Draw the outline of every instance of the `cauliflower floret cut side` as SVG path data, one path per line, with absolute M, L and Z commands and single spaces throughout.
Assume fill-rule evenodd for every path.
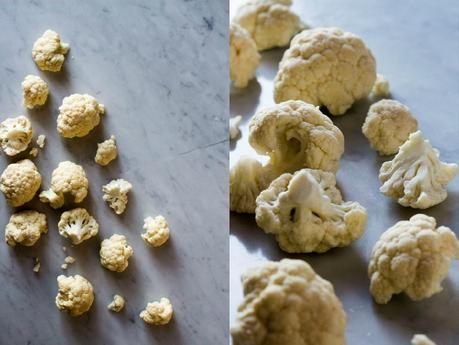
M 13 156 L 17 154 L 26 150 L 31 140 L 33 135 L 33 131 L 31 123 L 25 116 L 20 116 L 15 118 L 8 118 L 0 123 L 0 144 L 3 151 L 9 156 Z
M 101 244 L 100 255 L 100 259 L 101 265 L 109 270 L 116 272 L 123 272 L 128 266 L 128 262 L 129 258 L 133 255 L 133 251 L 132 247 L 128 244 L 125 235 L 114 234 L 109 238 L 103 240 Z
M 118 179 L 110 181 L 107 185 L 102 186 L 103 200 L 107 202 L 110 208 L 112 208 L 115 212 L 118 215 L 122 214 L 126 208 L 128 201 L 128 193 L 132 190 L 132 185 L 127 181 L 123 179 Z
M 234 140 L 235 139 L 240 135 L 240 128 L 239 128 L 242 118 L 241 114 L 236 116 L 231 118 L 230 117 L 229 128 L 230 140 Z
M 46 30 L 42 36 L 36 40 L 33 46 L 32 51 L 32 55 L 33 59 L 39 68 L 44 71 L 56 72 L 60 71 L 65 59 L 65 55 L 69 49 L 69 44 L 62 42 L 59 36 L 55 31 L 51 30 Z
M 125 303 L 125 299 L 120 295 L 117 294 L 113 296 L 113 301 L 108 304 L 107 307 L 110 311 L 117 312 L 117 313 L 124 309 Z
M 70 276 L 59 275 L 57 278 L 58 286 L 58 293 L 55 299 L 55 302 L 58 309 L 67 312 L 73 316 L 78 316 L 87 312 L 92 305 L 94 298 L 93 288 L 90 282 L 80 275 Z
M 116 139 L 114 135 L 113 135 L 108 139 L 106 140 L 101 143 L 98 143 L 98 147 L 95 158 L 95 162 L 100 165 L 102 166 L 106 166 L 107 165 L 112 161 L 117 158 L 118 154 L 118 151 L 116 143 Z
M 86 209 L 82 208 L 76 208 L 71 210 L 63 212 L 58 223 L 58 227 L 60 235 L 71 240 L 74 245 L 79 244 L 88 239 L 98 234 L 99 226 L 97 221 L 90 215 Z
M 371 92 L 372 95 L 379 98 L 384 98 L 389 97 L 390 93 L 390 87 L 389 82 L 386 77 L 381 74 L 377 74 L 376 79 Z
M 164 297 L 157 301 L 147 304 L 146 308 L 141 312 L 139 316 L 145 323 L 153 325 L 164 325 L 169 323 L 172 318 L 173 314 L 173 308 L 171 303 L 169 299 Z
M 436 345 L 434 342 L 425 335 L 423 334 L 415 334 L 412 339 L 411 341 L 411 345 Z
M 144 219 L 144 227 L 145 233 L 141 235 L 142 239 L 148 244 L 154 247 L 157 247 L 162 245 L 168 240 L 170 235 L 170 231 L 169 226 L 165 218 L 161 215 L 154 217 L 148 217 Z
M 27 75 L 22 83 L 23 95 L 23 104 L 29 109 L 33 109 L 34 107 L 44 105 L 47 99 L 49 93 L 49 89 L 47 83 L 43 79 L 38 76 L 32 75 Z
M 47 233 L 48 230 L 46 218 L 45 214 L 40 213 L 32 210 L 28 210 L 15 213 L 11 216 L 9 222 L 6 226 L 5 231 L 5 240 L 7 244 L 13 247 L 17 244 L 20 244 L 24 246 L 33 246 L 40 238 L 42 233 Z

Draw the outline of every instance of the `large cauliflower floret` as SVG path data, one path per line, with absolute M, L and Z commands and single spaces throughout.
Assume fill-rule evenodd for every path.
M 447 198 L 446 185 L 451 181 L 458 172 L 459 168 L 457 164 L 449 164 L 440 161 L 438 151 L 432 147 L 428 140 L 425 141 L 420 131 L 410 134 L 409 139 L 400 147 L 399 151 L 392 161 L 384 162 L 381 167 L 379 177 L 382 184 L 380 191 L 385 195 L 397 200 L 400 205 L 414 208 L 425 209 L 440 203 Z
M 133 251 L 132 247 L 128 244 L 125 235 L 114 234 L 108 239 L 104 239 L 101 244 L 100 255 L 100 261 L 103 266 L 108 269 L 112 271 L 119 272 L 123 272 L 128 266 L 128 262 L 129 258 L 133 255 Z
M 58 225 L 59 232 L 62 236 L 71 240 L 74 245 L 79 244 L 88 239 L 98 234 L 99 226 L 95 219 L 90 215 L 86 209 L 82 208 L 77 208 L 64 212 L 61 216 Z
M 65 161 L 58 164 L 58 167 L 53 171 L 51 179 L 51 185 L 50 189 L 40 193 L 40 200 L 45 203 L 50 203 L 51 207 L 56 209 L 64 206 L 66 194 L 72 196 L 74 203 L 80 203 L 87 197 L 89 183 L 84 170 L 81 166 L 69 161 Z
M 417 130 L 417 121 L 410 111 L 408 107 L 395 100 L 384 99 L 371 105 L 368 114 L 362 127 L 362 131 L 369 141 L 372 148 L 376 149 L 382 155 L 388 155 L 395 154 L 403 143 L 408 139 L 409 135 Z
M 160 301 L 156 301 L 151 303 L 148 303 L 145 309 L 140 313 L 139 317 L 145 322 L 152 325 L 164 325 L 170 322 L 173 315 L 173 308 L 171 303 L 169 299 L 165 298 L 161 298 Z
M 25 159 L 12 164 L 9 164 L 0 177 L 0 189 L 4 194 L 7 201 L 11 206 L 16 207 L 21 206 L 32 199 L 40 187 L 42 179 L 34 163 L 28 159 Z
M 271 233 L 275 235 L 281 249 L 291 253 L 324 252 L 332 248 L 346 246 L 359 238 L 363 233 L 367 219 L 367 212 L 358 202 L 343 202 L 340 192 L 336 187 L 336 182 L 334 174 L 318 170 L 304 169 L 293 174 L 285 173 L 272 182 L 268 189 L 260 193 L 256 201 L 256 223 L 267 233 Z
M 161 215 L 154 217 L 148 217 L 144 219 L 144 227 L 145 233 L 141 235 L 142 239 L 148 244 L 154 247 L 162 246 L 169 238 L 170 232 L 169 226 L 165 218 Z
M 68 312 L 73 316 L 78 316 L 88 311 L 93 303 L 94 299 L 93 287 L 89 281 L 80 275 L 70 276 L 59 275 L 57 278 L 58 286 L 58 293 L 55 299 L 56 305 L 60 310 Z
M 47 233 L 48 230 L 46 218 L 45 214 L 40 213 L 32 210 L 17 212 L 11 216 L 9 222 L 6 226 L 5 231 L 5 240 L 7 244 L 14 247 L 16 244 L 20 244 L 24 246 L 33 246 L 39 239 L 42 233 Z
M 345 345 L 346 314 L 341 303 L 335 294 L 332 284 L 315 273 L 313 269 L 305 262 L 300 260 L 283 259 L 279 262 L 266 262 L 245 272 L 242 277 L 244 300 L 239 307 L 236 321 L 231 330 L 234 345 Z
M 236 88 L 243 88 L 247 86 L 249 81 L 255 76 L 255 72 L 260 62 L 260 55 L 257 50 L 256 45 L 248 32 L 237 24 L 233 23 L 230 26 L 230 78 Z
M 57 129 L 60 135 L 65 138 L 82 137 L 86 136 L 89 132 L 99 124 L 100 120 L 100 115 L 104 115 L 104 105 L 99 103 L 95 98 L 87 94 L 73 94 L 63 99 L 63 103 L 59 108 L 60 113 L 57 119 Z
M 337 28 L 318 28 L 302 31 L 293 38 L 289 48 L 285 52 L 279 65 L 279 69 L 274 82 L 274 98 L 277 103 L 288 100 L 302 100 L 318 106 L 325 106 L 332 115 L 342 115 L 352 106 L 355 101 L 369 95 L 376 78 L 376 65 L 375 60 L 371 52 L 359 37 L 351 33 L 345 32 Z
M 69 49 L 69 44 L 61 42 L 60 38 L 58 34 L 52 30 L 46 30 L 42 36 L 34 43 L 32 50 L 32 56 L 34 60 L 37 65 L 41 70 L 46 71 L 56 72 L 60 71 L 65 59 L 65 55 Z
M 423 334 L 415 334 L 412 339 L 411 341 L 411 345 L 436 345 L 434 342 L 425 335 Z
M 46 103 L 49 91 L 47 83 L 41 78 L 37 76 L 33 75 L 27 75 L 22 83 L 23 95 L 23 103 L 27 108 L 32 109 L 36 106 L 40 106 Z
M 257 46 L 258 50 L 264 50 L 279 47 L 287 46 L 294 35 L 303 28 L 300 18 L 290 10 L 291 0 L 248 0 L 240 6 L 235 16 L 234 21 L 249 32 Z
M 436 227 L 436 222 L 434 218 L 418 213 L 407 221 L 400 221 L 383 233 L 373 249 L 368 271 L 370 281 L 370 291 L 377 303 L 384 304 L 390 301 L 393 295 L 404 292 L 413 300 L 420 300 L 429 297 L 442 290 L 441 283 L 447 275 L 452 259 L 459 259 L 459 242 L 452 230 L 444 226 Z
M 115 212 L 118 215 L 123 213 L 127 205 L 128 201 L 128 194 L 132 188 L 132 185 L 127 181 L 123 179 L 119 179 L 115 180 L 111 180 L 108 184 L 102 187 L 103 194 L 104 192 L 103 198 Z
M 114 135 L 113 135 L 108 139 L 106 140 L 101 143 L 98 143 L 98 147 L 95 158 L 95 162 L 101 166 L 105 166 L 109 164 L 112 160 L 116 159 L 118 154 L 118 150 L 116 144 L 116 139 Z
M 15 118 L 8 118 L 0 123 L 0 144 L 4 152 L 9 156 L 13 156 L 27 149 L 33 135 L 33 131 L 31 123 L 25 116 L 20 116 Z

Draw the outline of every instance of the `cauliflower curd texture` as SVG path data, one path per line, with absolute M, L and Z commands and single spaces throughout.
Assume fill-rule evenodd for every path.
M 34 75 L 27 75 L 22 83 L 23 95 L 23 104 L 29 109 L 33 109 L 34 107 L 43 105 L 46 101 L 48 96 L 49 91 L 47 83 L 39 77 Z
M 106 185 L 102 187 L 103 196 L 103 200 L 107 202 L 110 208 L 114 210 L 117 215 L 123 214 L 128 202 L 128 194 L 132 188 L 132 185 L 127 181 L 123 179 L 117 179 L 111 181 Z
M 57 278 L 58 286 L 58 293 L 55 299 L 56 306 L 61 310 L 67 312 L 73 316 L 78 316 L 83 314 L 89 310 L 94 300 L 93 288 L 90 282 L 80 275 L 70 276 L 59 275 Z
M 9 222 L 6 226 L 5 231 L 5 240 L 7 244 L 13 247 L 17 244 L 20 244 L 24 246 L 33 246 L 40 238 L 42 233 L 47 233 L 48 230 L 46 218 L 45 214 L 40 213 L 32 210 L 28 210 L 15 213 L 11 216 Z
M 8 156 L 12 156 L 16 155 L 21 152 L 26 150 L 31 140 L 33 135 L 33 131 L 31 123 L 25 116 L 20 116 L 15 118 L 8 118 L 0 123 L 0 144 L 3 150 Z
M 108 269 L 112 271 L 119 272 L 123 272 L 128 266 L 128 262 L 129 258 L 133 255 L 133 251 L 132 247 L 128 245 L 125 235 L 114 234 L 109 238 L 103 240 L 101 244 L 100 255 L 100 261 L 103 266 Z
M 64 212 L 61 216 L 58 225 L 60 235 L 71 240 L 74 245 L 79 244 L 88 239 L 98 234 L 99 226 L 95 219 L 90 215 L 86 209 L 82 208 L 77 208 Z
M 165 298 L 161 298 L 160 301 L 156 301 L 151 303 L 148 303 L 145 309 L 141 312 L 139 316 L 142 320 L 148 324 L 155 325 L 164 325 L 170 322 L 173 315 L 173 308 L 171 303 L 169 299 Z
M 145 233 L 141 235 L 142 239 L 148 244 L 154 247 L 162 246 L 169 238 L 170 233 L 169 226 L 166 220 L 163 216 L 159 215 L 154 218 L 152 217 L 148 217 L 144 219 L 144 227 Z
M 96 163 L 102 166 L 106 166 L 107 165 L 113 160 L 117 158 L 118 154 L 118 150 L 116 144 L 116 139 L 114 135 L 113 134 L 110 138 L 98 144 L 98 148 L 96 153 L 95 160 Z
M 46 71 L 56 72 L 60 71 L 65 59 L 65 55 L 69 49 L 69 44 L 61 42 L 59 35 L 55 31 L 51 30 L 46 30 L 42 36 L 34 43 L 32 50 L 32 55 L 33 59 L 37 65 L 41 70 Z

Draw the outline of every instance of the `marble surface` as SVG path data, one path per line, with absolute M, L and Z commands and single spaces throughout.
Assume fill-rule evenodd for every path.
M 31 120 L 36 134 L 47 134 L 47 144 L 35 160 L 47 188 L 52 170 L 63 160 L 71 160 L 84 166 L 90 181 L 90 196 L 82 203 L 100 223 L 99 236 L 75 247 L 57 233 L 57 224 L 59 213 L 34 200 L 26 206 L 48 214 L 49 232 L 35 246 L 11 248 L 0 242 L 0 344 L 16 345 L 109 344 L 184 344 L 189 345 L 222 344 L 227 342 L 228 309 L 228 205 L 227 196 L 228 162 L 227 117 L 229 86 L 222 73 L 227 67 L 227 36 L 228 6 L 225 1 L 75 1 L 33 0 L 4 3 L 0 8 L 0 119 L 25 113 Z M 100 126 L 84 138 L 64 140 L 57 135 L 55 121 L 62 98 L 75 92 L 92 94 L 106 105 L 106 113 Z M 56 276 L 63 273 L 60 268 L 66 254 L 78 259 L 66 272 L 71 275 L 80 274 L 92 281 L 95 291 L 95 301 L 89 313 L 81 317 L 73 318 L 57 310 L 54 301 L 57 291 Z M 39 71 L 30 57 L 33 43 L 48 27 L 56 30 L 71 47 L 62 72 L 54 74 Z M 98 253 L 100 240 L 114 233 L 125 234 L 135 251 L 125 272 L 115 273 L 100 267 Z M 28 73 L 39 74 L 50 84 L 51 98 L 42 110 L 26 111 L 21 102 L 21 81 Z M 102 200 L 101 185 L 121 176 L 134 185 L 126 212 L 118 217 Z M 148 248 L 140 237 L 145 216 L 163 214 L 171 225 L 171 240 L 161 248 Z M 175 315 L 169 326 L 149 327 L 137 316 L 147 303 L 167 295 L 174 305 Z M 97 144 L 112 134 L 116 135 L 120 153 L 118 160 L 103 168 L 93 162 Z M 126 296 L 126 309 L 117 315 L 105 309 L 115 293 Z M 13 211 L 0 196 L 0 226 L 4 227 Z M 41 269 L 37 275 L 32 270 L 34 257 L 40 257 Z M 0 155 L 0 170 L 15 159 Z
M 365 234 L 348 248 L 336 249 L 321 255 L 287 255 L 278 249 L 275 239 L 258 229 L 252 216 L 231 214 L 230 263 L 230 323 L 234 320 L 237 306 L 243 297 L 238 276 L 248 267 L 265 260 L 276 260 L 286 257 L 300 258 L 309 262 L 317 272 L 334 284 L 337 295 L 341 298 L 348 316 L 347 339 L 351 345 L 407 345 L 414 333 L 425 333 L 440 345 L 459 345 L 459 261 L 451 265 L 449 277 L 443 283 L 444 291 L 420 302 L 413 302 L 404 296 L 396 296 L 388 305 L 375 305 L 368 292 L 369 283 L 366 272 L 371 250 L 381 233 L 400 219 L 406 219 L 418 211 L 404 208 L 380 194 L 377 174 L 381 165 L 389 157 L 379 157 L 369 146 L 360 129 L 371 101 L 360 101 L 344 116 L 332 118 L 346 137 L 345 152 L 336 178 L 345 200 L 356 200 L 368 208 L 369 218 Z M 338 26 L 361 35 L 375 55 L 379 71 L 388 77 L 392 91 L 392 97 L 408 105 L 419 121 L 420 128 L 435 147 L 440 149 L 442 160 L 459 163 L 459 120 L 457 112 L 459 105 L 459 3 L 455 1 L 395 1 L 357 0 L 353 1 L 319 0 L 302 1 L 296 0 L 293 8 L 300 13 L 303 20 L 312 26 Z M 245 90 L 231 93 L 230 115 L 243 114 L 242 138 L 233 146 L 229 162 L 233 164 L 241 154 L 255 154 L 247 142 L 247 123 L 257 109 L 272 104 L 272 82 L 283 50 L 271 50 L 263 54 L 257 77 Z M 449 186 L 449 195 L 446 201 L 423 212 L 436 218 L 439 224 L 450 226 L 459 237 L 459 176 Z M 232 0 L 230 10 L 232 14 L 240 1 Z

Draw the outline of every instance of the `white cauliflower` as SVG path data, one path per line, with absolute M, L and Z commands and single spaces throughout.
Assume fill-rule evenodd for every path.
M 105 110 L 104 105 L 99 103 L 95 98 L 87 94 L 73 94 L 64 98 L 62 104 L 59 108 L 60 112 L 57 119 L 57 129 L 60 135 L 65 138 L 82 137 L 86 136 L 89 132 L 99 124 L 100 120 L 100 115 L 103 115 Z
M 107 185 L 102 186 L 102 192 L 104 193 L 103 198 L 115 212 L 118 215 L 123 213 L 127 205 L 128 201 L 128 194 L 132 188 L 132 185 L 127 181 L 123 179 L 118 179 L 110 181 Z
M 32 51 L 32 56 L 34 60 L 37 65 L 41 70 L 46 71 L 56 72 L 60 71 L 65 59 L 65 55 L 69 49 L 69 44 L 61 42 L 59 35 L 55 32 L 51 30 L 46 30 L 42 36 L 34 43 Z
M 230 118 L 229 127 L 230 140 L 234 140 L 235 139 L 239 136 L 240 132 L 239 126 L 242 119 L 242 117 L 241 115 L 237 115 L 237 116 Z
M 8 118 L 0 123 L 0 144 L 3 150 L 8 156 L 12 156 L 16 155 L 21 152 L 26 150 L 31 140 L 33 135 L 33 131 L 31 123 L 25 116 L 20 116 L 15 118 Z
M 234 18 L 234 22 L 238 24 L 242 27 L 247 30 L 255 42 L 258 50 L 265 50 L 278 47 L 283 47 L 288 45 L 292 37 L 304 27 L 299 17 L 290 10 L 291 0 L 246 0 L 239 8 Z
M 55 299 L 56 306 L 61 310 L 67 312 L 73 316 L 78 316 L 83 314 L 89 310 L 94 300 L 93 288 L 90 282 L 80 275 L 70 276 L 59 275 L 57 278 L 58 286 L 58 293 Z
M 376 78 L 376 65 L 375 60 L 371 52 L 359 37 L 351 33 L 345 32 L 337 28 L 317 28 L 303 31 L 295 36 L 291 41 L 290 48 L 286 50 L 279 65 L 279 69 L 274 82 L 274 98 L 276 103 L 291 100 L 302 100 L 317 106 L 325 106 L 332 115 L 342 115 L 358 100 L 367 96 L 371 90 Z
M 345 345 L 346 314 L 340 301 L 334 292 L 333 285 L 319 276 L 306 262 L 299 260 L 284 259 L 279 262 L 266 262 L 246 271 L 241 278 L 243 287 L 244 299 L 238 310 L 236 321 L 231 330 L 233 345 Z
M 38 153 L 38 149 L 35 147 L 33 147 L 29 152 L 29 154 L 30 156 L 35 158 L 36 156 L 37 158 Z
M 98 143 L 98 147 L 95 158 L 95 162 L 100 165 L 104 166 L 108 165 L 111 161 L 117 158 L 118 152 L 116 144 L 116 139 L 114 135 L 113 135 L 108 139 L 106 140 L 101 143 Z
M 386 77 L 380 74 L 377 74 L 375 82 L 372 89 L 371 94 L 376 97 L 381 97 L 379 98 L 388 97 L 390 94 L 390 86 L 388 81 Z
M 71 256 L 67 256 L 66 258 L 65 256 L 64 262 L 61 266 L 61 269 L 66 270 L 68 267 L 68 265 L 73 264 L 76 260 L 75 258 Z
M 45 145 L 46 136 L 42 134 L 37 137 L 36 144 L 37 144 L 39 148 L 43 149 Z
M 0 177 L 0 190 L 3 192 L 6 199 L 9 204 L 14 207 L 18 207 L 33 199 L 34 196 L 40 187 L 42 179 L 34 163 L 27 158 L 16 163 L 9 164 Z
M 399 148 L 408 138 L 410 134 L 416 131 L 418 126 L 416 118 L 412 115 L 408 107 L 394 100 L 383 99 L 371 105 L 369 109 L 368 114 L 362 127 L 362 131 L 365 136 L 369 140 L 371 147 L 378 151 L 382 155 L 389 155 L 397 153 Z
M 40 106 L 46 103 L 49 91 L 47 83 L 43 79 L 38 76 L 32 75 L 27 75 L 22 83 L 23 95 L 23 103 L 27 108 L 32 109 L 36 106 Z
M 148 303 L 145 309 L 139 315 L 142 320 L 147 323 L 153 325 L 164 325 L 170 322 L 173 315 L 173 308 L 171 304 L 169 299 L 165 298 L 161 298 L 160 301 L 156 301 L 151 303 Z
M 257 50 L 256 45 L 248 32 L 237 24 L 233 23 L 230 26 L 230 78 L 236 88 L 245 88 L 250 80 L 255 76 L 256 69 L 260 62 L 260 55 Z
M 101 244 L 100 255 L 100 261 L 103 266 L 108 269 L 112 271 L 119 272 L 123 272 L 128 266 L 128 262 L 129 258 L 133 255 L 133 251 L 132 247 L 128 244 L 125 235 L 114 234 L 109 238 L 103 240 Z
M 119 312 L 124 308 L 125 304 L 125 299 L 121 296 L 117 294 L 115 296 L 114 294 L 113 300 L 109 305 L 108 303 L 107 307 L 110 311 Z
M 6 226 L 5 231 L 5 240 L 7 244 L 13 247 L 17 244 L 20 244 L 24 246 L 33 246 L 40 238 L 42 233 L 47 233 L 48 230 L 46 218 L 45 214 L 40 213 L 32 210 L 27 210 L 25 211 L 17 212 L 11 216 L 9 222 Z
M 90 215 L 86 209 L 82 208 L 76 208 L 62 213 L 58 225 L 60 235 L 71 240 L 74 245 L 79 244 L 88 239 L 98 234 L 99 226 L 95 219 Z
M 144 227 L 145 233 L 141 235 L 142 239 L 148 244 L 154 247 L 162 246 L 169 238 L 170 231 L 169 226 L 166 220 L 163 216 L 159 215 L 154 218 L 148 217 L 144 219 Z
M 358 202 L 343 202 L 340 191 L 336 187 L 336 181 L 333 173 L 309 169 L 302 169 L 293 174 L 286 173 L 275 179 L 267 189 L 260 193 L 256 200 L 256 223 L 267 233 L 271 233 L 275 235 L 281 249 L 287 252 L 293 253 L 324 252 L 332 248 L 346 246 L 359 238 L 363 234 L 367 219 L 367 212 Z
M 425 335 L 423 334 L 415 334 L 412 339 L 411 341 L 411 345 L 436 345 L 434 342 Z
M 447 198 L 446 185 L 451 181 L 458 172 L 459 168 L 457 164 L 449 164 L 440 161 L 438 151 L 432 147 L 428 140 L 425 141 L 420 131 L 410 134 L 409 139 L 400 147 L 399 151 L 392 161 L 384 162 L 380 168 L 379 178 L 382 184 L 380 191 L 387 196 L 396 199 L 401 206 L 424 209 L 440 203 Z
M 405 293 L 413 300 L 419 300 L 427 298 L 438 292 L 442 291 L 441 283 L 447 275 L 452 259 L 459 259 L 459 242 L 452 230 L 444 226 L 436 227 L 436 222 L 434 218 L 418 213 L 407 221 L 400 221 L 383 233 L 373 249 L 368 271 L 370 281 L 370 291 L 376 303 L 383 304 L 389 302 L 394 294 Z
M 41 201 L 44 203 L 50 203 L 51 207 L 55 209 L 62 207 L 66 200 L 66 196 L 71 196 L 74 203 L 80 203 L 86 198 L 88 191 L 89 184 L 84 170 L 81 166 L 69 161 L 64 161 L 59 163 L 58 167 L 53 171 L 51 179 L 51 186 L 48 190 L 41 192 L 39 196 Z

